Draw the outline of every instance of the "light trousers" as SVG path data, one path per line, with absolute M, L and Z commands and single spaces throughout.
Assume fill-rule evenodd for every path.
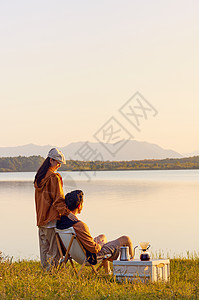
M 55 228 L 49 228 L 39 227 L 39 238 L 40 254 L 40 258 L 42 267 L 48 271 L 54 266 L 57 266 L 60 258 L 60 253 L 59 255 L 58 247 L 56 241 Z

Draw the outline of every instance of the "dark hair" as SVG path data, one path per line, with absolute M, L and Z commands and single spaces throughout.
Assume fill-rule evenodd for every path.
M 39 185 L 41 181 L 45 176 L 48 170 L 51 165 L 50 163 L 50 159 L 48 156 L 44 161 L 43 163 L 38 170 L 35 176 L 34 183 L 35 183 L 36 181 L 37 185 Z
M 70 209 L 68 210 L 72 211 L 78 207 L 83 201 L 83 192 L 80 190 L 75 190 L 71 192 L 66 194 L 65 196 L 65 200 L 66 206 Z

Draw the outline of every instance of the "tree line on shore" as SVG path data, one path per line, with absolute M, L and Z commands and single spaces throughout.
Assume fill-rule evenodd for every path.
M 123 170 L 168 170 L 191 169 L 199 169 L 199 156 L 195 156 L 193 157 L 176 159 L 147 159 L 143 160 L 121 161 L 89 161 L 67 160 L 65 165 L 61 165 L 60 171 L 90 171 Z M 28 157 L 22 156 L 16 157 L 4 157 L 0 158 L 0 172 L 36 172 L 45 159 L 40 156 L 32 156 Z

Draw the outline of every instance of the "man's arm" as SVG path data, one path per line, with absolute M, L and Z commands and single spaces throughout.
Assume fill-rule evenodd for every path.
M 101 250 L 101 246 L 99 244 L 95 242 L 90 233 L 89 229 L 87 225 L 81 221 L 80 221 L 73 225 L 73 227 L 75 230 L 77 236 L 80 241 L 85 248 L 86 249 L 90 252 L 92 253 L 96 253 L 96 254 Z

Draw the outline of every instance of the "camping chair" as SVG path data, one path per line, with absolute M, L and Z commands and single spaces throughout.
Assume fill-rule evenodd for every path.
M 92 263 L 89 262 L 87 257 L 85 248 L 83 246 L 76 235 L 75 231 L 73 227 L 69 227 L 71 228 L 61 230 L 57 229 L 56 230 L 56 238 L 57 244 L 59 251 L 61 257 L 58 269 L 59 270 L 62 264 L 63 263 L 67 263 L 68 259 L 69 260 L 74 270 L 78 277 L 81 274 L 83 269 L 85 265 L 90 266 L 91 266 L 95 274 L 98 274 L 98 270 L 103 266 L 103 263 L 111 257 L 111 254 L 103 255 L 105 256 L 100 257 L 100 262 L 99 259 L 97 263 L 101 262 L 97 269 L 95 267 Z M 80 269 L 78 273 L 77 270 L 73 262 L 73 260 L 82 265 Z M 64 257 L 63 251 L 64 249 L 65 255 Z

